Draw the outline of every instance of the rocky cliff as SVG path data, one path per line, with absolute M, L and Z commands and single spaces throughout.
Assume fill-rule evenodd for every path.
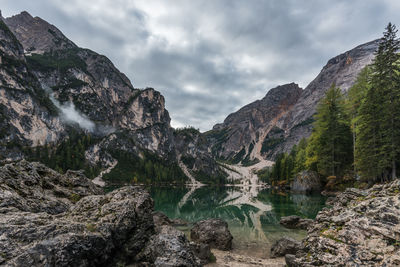
M 265 147 L 269 145 L 263 143 L 269 132 L 279 134 L 284 131 L 276 128 L 276 124 L 279 119 L 292 109 L 297 102 L 303 90 L 295 83 L 291 83 L 271 89 L 263 99 L 254 102 L 245 106 L 236 112 L 231 114 L 225 119 L 223 123 L 215 125 L 211 131 L 205 133 L 205 135 L 211 143 L 211 149 L 214 156 L 221 159 L 230 161 L 233 163 L 248 163 L 257 159 L 260 154 L 264 153 Z
M 0 134 L 1 150 L 0 159 L 4 162 L 25 158 L 33 153 L 26 153 L 29 148 L 38 147 L 46 149 L 43 154 L 51 154 L 59 149 L 60 144 L 71 137 L 72 132 L 81 135 L 91 135 L 90 145 L 84 147 L 85 161 L 92 166 L 100 166 L 104 169 L 114 166 L 118 169 L 121 165 L 115 165 L 118 160 L 114 155 L 129 154 L 130 159 L 143 158 L 143 154 L 150 154 L 163 162 L 163 166 L 173 165 L 177 168 L 179 152 L 176 143 L 182 144 L 173 133 L 168 112 L 165 108 L 165 99 L 159 92 L 151 88 L 135 89 L 128 78 L 116 68 L 108 58 L 90 50 L 78 47 L 59 30 L 39 17 L 32 17 L 27 11 L 9 18 L 1 18 L 0 38 L 1 42 L 0 89 L 0 123 L 2 130 Z M 213 161 L 212 157 L 207 157 L 207 161 Z M 212 171 L 218 173 L 218 166 Z
M 289 152 L 293 146 L 299 142 L 302 138 L 307 137 L 311 134 L 313 118 L 318 103 L 332 84 L 336 84 L 345 93 L 354 83 L 358 74 L 362 68 L 371 63 L 374 57 L 374 53 L 378 46 L 379 39 L 357 47 L 329 60 L 315 79 L 302 91 L 296 84 L 283 85 L 270 90 L 263 99 L 254 102 L 229 115 L 222 124 L 215 125 L 212 131 L 205 133 L 211 141 L 214 154 L 218 157 L 236 162 L 243 162 L 256 158 L 255 152 L 259 151 L 261 156 L 272 160 L 279 152 Z

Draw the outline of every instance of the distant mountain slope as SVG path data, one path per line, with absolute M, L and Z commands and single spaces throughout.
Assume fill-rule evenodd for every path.
M 223 123 L 215 125 L 211 131 L 205 133 L 208 139 L 211 143 L 211 149 L 215 157 L 235 163 L 239 163 L 243 159 L 246 161 L 241 163 L 248 163 L 255 159 L 261 154 L 262 144 L 266 134 L 275 128 L 277 121 L 289 111 L 298 100 L 303 90 L 295 83 L 291 83 L 271 89 L 263 99 L 254 102 L 245 106 L 236 112 L 232 113 L 225 119 Z
M 140 181 L 166 181 L 168 175 L 172 173 L 170 179 L 182 181 L 185 176 L 178 166 L 179 152 L 176 145 L 179 136 L 174 135 L 174 130 L 170 125 L 169 113 L 165 108 L 165 99 L 159 92 L 151 88 L 142 90 L 134 88 L 128 78 L 116 68 L 108 58 L 88 49 L 79 48 L 54 26 L 40 18 L 31 16 L 27 11 L 9 18 L 1 18 L 0 41 L 2 63 L 0 67 L 0 109 L 2 130 L 0 135 L 1 149 L 0 159 L 4 162 L 29 157 L 40 159 L 49 155 L 59 159 L 60 163 L 53 167 L 62 169 L 69 165 L 82 166 L 91 165 L 101 169 L 117 166 L 104 177 L 124 177 L 125 183 L 134 179 L 133 170 Z M 73 136 L 80 148 L 67 148 L 75 144 L 65 142 Z M 214 164 L 210 173 L 220 173 L 218 165 Z M 35 153 L 29 152 L 34 146 L 44 150 Z M 204 155 L 203 159 L 214 162 L 210 156 Z M 63 154 L 61 146 L 72 151 Z M 51 165 L 56 159 L 43 159 Z M 135 168 L 123 162 L 136 162 Z M 68 157 L 67 161 L 72 163 L 64 165 L 63 157 Z M 77 162 L 77 158 L 87 162 L 83 165 Z M 94 138 L 86 138 L 89 134 Z
M 318 75 L 305 89 L 294 107 L 286 115 L 279 119 L 277 126 L 285 131 L 284 141 L 273 150 L 269 151 L 268 155 L 272 156 L 281 151 L 290 151 L 294 144 L 298 143 L 303 137 L 307 137 L 311 134 L 313 117 L 316 110 L 317 105 L 329 88 L 333 83 L 345 93 L 353 85 L 359 73 L 364 67 L 372 62 L 374 54 L 378 47 L 379 40 L 375 40 L 370 42 L 360 45 L 352 49 L 329 60 Z
M 359 72 L 362 68 L 371 63 L 374 57 L 374 53 L 378 46 L 379 39 L 359 46 L 329 60 L 315 79 L 303 90 L 292 84 L 281 86 L 270 90 L 264 98 L 245 106 L 238 111 L 229 115 L 222 124 L 215 125 L 211 131 L 205 133 L 211 142 L 211 147 L 215 156 L 232 162 L 241 162 L 247 164 L 259 156 L 257 152 L 264 158 L 272 159 L 280 152 L 287 152 L 304 137 L 311 135 L 313 118 L 318 103 L 330 86 L 334 83 L 345 92 L 353 85 Z M 258 144 L 258 149 L 253 148 Z

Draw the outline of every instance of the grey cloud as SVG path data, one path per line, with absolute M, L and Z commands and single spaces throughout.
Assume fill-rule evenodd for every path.
M 101 1 L 94 0 L 80 1 L 76 0 L 66 1 L 59 0 L 15 1 L 0 0 L 1 10 L 8 16 L 24 10 L 41 17 L 55 25 L 77 44 L 105 55 L 132 80 L 134 86 L 142 88 L 148 86 L 154 87 L 163 94 L 174 125 L 192 125 L 206 131 L 214 124 L 221 121 L 230 113 L 250 102 L 263 97 L 269 89 L 283 83 L 298 82 L 303 88 L 314 78 L 329 59 L 358 45 L 380 37 L 386 24 L 390 21 L 400 26 L 400 4 L 398 0 L 301 0 L 221 0 L 211 1 L 199 0 L 185 1 L 145 0 L 131 1 L 127 0 Z

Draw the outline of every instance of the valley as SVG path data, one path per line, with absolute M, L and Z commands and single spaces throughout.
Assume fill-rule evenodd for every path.
M 263 97 L 239 108 L 209 130 L 201 131 L 193 126 L 173 128 L 163 93 L 152 87 L 139 88 L 104 55 L 77 45 L 55 26 L 24 11 L 11 17 L 0 16 L 0 211 L 1 215 L 0 265 L 13 266 L 73 266 L 223 266 L 300 266 L 343 265 L 394 266 L 398 264 L 400 215 L 398 211 L 399 182 L 396 170 L 400 164 L 400 86 L 400 42 L 396 36 L 396 27 L 389 23 L 382 38 L 359 45 L 328 60 L 316 77 L 302 89 L 295 81 L 265 89 Z M 220 234 L 222 238 L 213 236 L 206 242 L 196 240 L 193 229 L 205 220 L 205 227 L 198 235 Z M 280 246 L 280 241 L 284 242 L 282 254 L 274 255 L 273 249 Z M 296 223 L 283 226 L 285 219 Z

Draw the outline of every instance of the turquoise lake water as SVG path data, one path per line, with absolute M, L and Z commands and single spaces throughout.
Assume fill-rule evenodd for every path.
M 305 236 L 306 232 L 299 230 L 291 230 L 280 226 L 279 221 L 282 216 L 294 215 L 298 215 L 305 218 L 314 218 L 317 214 L 324 206 L 326 198 L 320 195 L 299 195 L 275 191 L 270 189 L 231 187 L 202 187 L 195 189 L 190 189 L 182 187 L 150 187 L 149 190 L 154 200 L 155 206 L 155 210 L 161 211 L 171 218 L 179 218 L 191 223 L 201 220 L 211 218 L 221 218 L 228 222 L 229 228 L 234 238 L 234 249 L 240 249 L 248 250 L 248 253 L 259 256 L 267 255 L 270 247 L 273 242 L 284 236 L 288 236 L 300 240 Z M 190 229 L 190 225 L 181 229 L 187 233 Z

